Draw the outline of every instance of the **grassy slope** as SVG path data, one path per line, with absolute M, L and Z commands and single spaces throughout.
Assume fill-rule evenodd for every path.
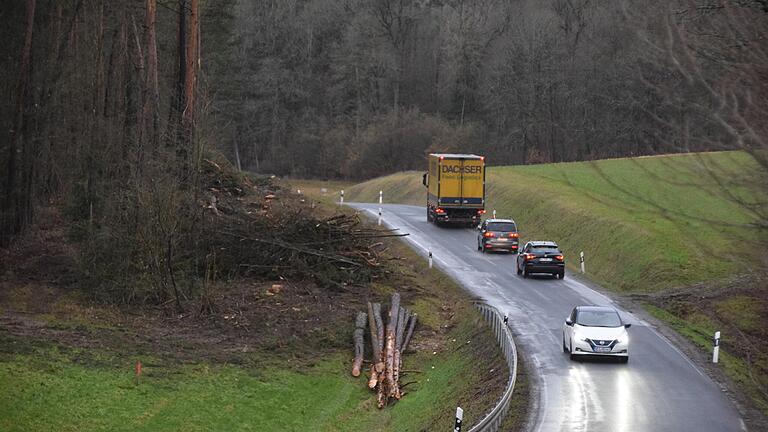
M 743 226 L 754 222 L 754 218 L 740 206 L 725 198 L 722 189 L 703 166 L 721 173 L 743 173 L 748 176 L 755 163 L 744 153 L 729 152 L 649 158 L 607 160 L 590 163 L 574 163 L 513 167 L 492 167 L 488 174 L 488 211 L 496 209 L 498 217 L 512 217 L 519 223 L 523 240 L 548 239 L 558 241 L 572 266 L 577 263 L 579 252 L 584 250 L 589 274 L 595 281 L 619 291 L 644 292 L 661 290 L 724 277 L 731 271 L 744 272 L 755 263 L 749 260 L 734 264 L 721 259 L 719 251 L 730 251 L 734 239 L 746 244 L 754 239 L 757 231 Z M 373 180 L 349 189 L 348 200 L 375 201 L 379 189 L 384 189 L 386 202 L 423 204 L 425 199 L 420 173 L 408 172 Z M 756 200 L 756 192 L 728 189 L 749 200 Z M 746 258 L 754 258 L 748 247 L 740 247 L 735 253 L 747 251 Z
M 734 198 L 749 202 L 766 202 L 765 179 L 750 156 L 740 152 L 715 153 L 514 167 L 492 167 L 488 174 L 488 211 L 496 209 L 498 217 L 512 217 L 518 222 L 523 240 L 552 239 L 561 245 L 573 271 L 577 267 L 579 251 L 585 251 L 588 276 L 609 289 L 645 298 L 648 311 L 699 346 L 704 353 L 711 349 L 711 336 L 715 330 L 724 330 L 725 337 L 720 359 L 721 368 L 763 414 L 768 414 L 768 375 L 768 352 L 764 328 L 768 323 L 768 300 L 765 296 L 764 277 L 756 274 L 765 264 L 762 244 L 766 243 L 765 233 L 749 226 L 756 221 L 750 211 L 734 202 Z M 386 201 L 423 205 L 426 197 L 419 172 L 405 172 L 366 182 L 349 189 L 348 200 L 373 202 L 383 188 Z M 745 189 L 734 186 L 751 183 L 757 186 Z M 667 292 L 684 294 L 667 296 Z
M 143 378 L 138 385 L 132 377 L 133 365 L 129 360 L 100 366 L 81 363 L 83 353 L 62 353 L 53 348 L 5 358 L 0 364 L 0 431 L 48 430 L 69 431 L 129 430 L 164 431 L 186 430 L 279 431 L 319 430 L 336 431 L 377 430 L 424 430 L 434 423 L 449 428 L 451 411 L 462 388 L 458 378 L 474 379 L 466 374 L 474 366 L 464 354 L 452 353 L 429 358 L 425 355 L 408 359 L 408 367 L 424 369 L 418 388 L 389 410 L 376 410 L 371 392 L 359 380 L 347 376 L 347 360 L 341 356 L 324 360 L 304 373 L 278 369 L 250 370 L 235 366 L 202 364 L 183 366 L 152 363 L 145 365 Z M 442 406 L 446 413 L 437 412 Z
M 447 431 L 452 425 L 455 405 L 464 406 L 468 425 L 480 418 L 498 397 L 507 377 L 488 371 L 505 369 L 491 334 L 458 286 L 437 271 L 425 271 L 425 262 L 397 240 L 388 240 L 389 257 L 401 257 L 387 281 L 374 284 L 375 301 L 387 298 L 395 288 L 403 294 L 404 304 L 419 315 L 421 324 L 404 359 L 406 369 L 421 371 L 403 374 L 406 394 L 402 400 L 383 411 L 375 408 L 375 395 L 367 389 L 365 377 L 353 378 L 349 375 L 351 347 L 314 359 L 290 357 L 290 340 L 278 354 L 256 349 L 240 364 L 226 364 L 201 357 L 190 364 L 143 354 L 144 374 L 138 385 L 133 376 L 138 347 L 104 348 L 83 348 L 41 338 L 28 339 L 0 326 L 0 425 L 1 431 L 53 430 L 62 431 L 167 431 L 186 430 L 281 431 L 319 430 L 326 431 L 420 431 L 436 427 Z M 110 327 L 103 310 L 87 308 L 94 315 L 42 315 L 27 311 L 27 302 L 13 297 L 0 305 L 0 323 L 5 312 L 19 312 L 47 323 L 40 328 L 43 333 L 79 329 L 85 334 L 97 329 L 123 332 L 131 329 Z M 54 310 L 82 310 L 66 296 Z M 317 338 L 333 338 L 337 329 L 316 329 Z M 350 338 L 352 318 L 342 328 L 344 341 Z M 296 349 L 294 356 L 299 356 L 307 350 Z

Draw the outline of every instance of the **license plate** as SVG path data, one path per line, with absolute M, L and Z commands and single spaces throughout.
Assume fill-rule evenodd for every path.
M 611 350 L 611 348 L 609 347 L 595 347 L 594 350 L 596 352 L 610 352 Z
M 502 242 L 506 242 L 510 239 L 504 238 L 499 238 L 498 240 Z
M 552 260 L 552 258 L 542 258 L 541 257 L 540 262 L 551 262 Z

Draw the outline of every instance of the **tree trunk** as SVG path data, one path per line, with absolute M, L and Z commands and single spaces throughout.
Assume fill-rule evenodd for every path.
M 409 322 L 408 330 L 407 332 L 401 348 L 401 352 L 404 353 L 407 349 L 413 333 L 415 326 L 417 318 L 417 314 L 413 313 L 411 316 Z
M 18 176 L 16 163 L 17 156 L 23 143 L 21 139 L 23 134 L 29 78 L 31 53 L 36 4 L 35 0 L 27 0 L 26 5 L 25 33 L 17 86 L 15 112 L 13 126 L 10 132 L 10 143 L 8 153 L 7 177 L 2 210 L 2 228 L 0 228 L 0 244 L 7 244 L 11 237 L 20 231 L 23 227 L 25 210 L 21 208 L 21 201 L 28 202 L 28 200 L 22 200 L 17 196 L 15 182 Z
M 372 362 L 374 366 L 380 362 L 381 352 L 380 340 L 378 336 L 378 323 L 380 320 L 380 305 L 377 309 L 378 313 L 374 311 L 374 305 L 370 302 L 367 303 L 368 311 L 368 316 L 371 339 L 372 353 Z M 378 320 L 375 315 L 375 314 L 379 315 Z
M 355 356 L 352 368 L 352 375 L 356 377 L 360 376 L 364 353 L 364 333 L 366 324 L 367 314 L 364 312 L 358 312 L 356 320 L 356 327 L 353 335 L 353 339 L 355 351 Z
M 186 34 L 186 64 L 185 68 L 186 72 L 184 82 L 184 103 L 182 115 L 182 134 L 183 138 L 179 144 L 179 154 L 181 157 L 182 166 L 186 166 L 192 145 L 194 134 L 195 108 L 195 98 L 197 86 L 198 49 L 199 42 L 198 38 L 199 32 L 199 0 L 190 0 L 190 13 L 189 28 Z
M 156 0 L 146 0 L 146 11 L 145 24 L 146 28 L 145 37 L 145 44 L 147 52 L 146 56 L 145 93 L 143 114 L 149 125 L 148 142 L 152 151 L 156 151 L 159 141 L 159 126 L 160 103 L 158 73 L 158 62 L 156 32 L 156 19 L 157 7 Z

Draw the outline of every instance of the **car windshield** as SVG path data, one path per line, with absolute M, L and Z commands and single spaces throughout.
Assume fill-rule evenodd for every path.
M 577 314 L 577 324 L 585 326 L 596 327 L 620 327 L 622 324 L 619 316 L 616 312 L 610 311 L 582 310 Z
M 487 230 L 491 231 L 502 232 L 516 232 L 516 227 L 514 223 L 502 222 L 495 222 L 488 224 Z

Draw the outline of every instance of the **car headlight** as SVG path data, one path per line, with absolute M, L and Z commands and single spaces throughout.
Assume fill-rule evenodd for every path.
M 575 332 L 573 336 L 573 338 L 579 341 L 586 342 L 587 340 L 583 335 L 577 332 Z
M 627 334 L 626 334 L 617 338 L 616 340 L 618 344 L 628 343 L 629 341 L 629 339 Z

